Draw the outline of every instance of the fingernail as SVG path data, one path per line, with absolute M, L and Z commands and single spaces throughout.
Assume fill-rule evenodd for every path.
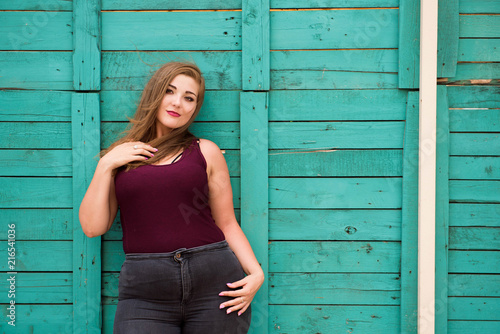
M 154 157 L 154 154 L 151 153 L 151 156 Z
M 232 283 L 225 283 L 228 285 L 232 285 Z
M 158 151 L 158 149 L 156 148 L 153 149 L 156 151 Z
M 224 308 L 224 305 L 222 303 L 220 306 L 220 309 Z
M 221 293 L 219 293 L 219 296 L 223 296 L 224 295 L 221 291 Z
M 148 159 L 146 156 L 146 161 Z
M 242 315 L 241 314 L 241 312 L 238 312 L 238 316 Z
M 231 310 L 229 308 L 227 311 L 227 314 L 231 313 Z

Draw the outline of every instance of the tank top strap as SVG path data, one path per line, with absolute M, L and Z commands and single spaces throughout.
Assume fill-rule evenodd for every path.
M 195 150 L 198 154 L 199 159 L 203 166 L 204 166 L 205 170 L 207 169 L 207 163 L 205 158 L 202 152 L 201 153 L 200 142 L 200 138 L 195 138 L 194 142 L 193 140 Z

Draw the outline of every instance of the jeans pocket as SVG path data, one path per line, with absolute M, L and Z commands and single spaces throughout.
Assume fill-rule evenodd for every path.
M 245 271 L 244 271 L 242 266 L 236 255 L 232 249 L 230 249 L 231 252 L 233 256 L 235 261 L 235 264 L 239 269 L 241 273 L 243 279 L 246 275 Z

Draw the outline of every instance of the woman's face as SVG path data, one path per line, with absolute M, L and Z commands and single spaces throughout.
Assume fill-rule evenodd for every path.
M 157 131 L 157 137 L 160 137 L 170 132 L 172 129 L 180 127 L 186 124 L 190 119 L 196 108 L 199 90 L 199 84 L 192 78 L 188 76 L 180 74 L 174 78 L 168 87 L 157 113 L 156 127 Z

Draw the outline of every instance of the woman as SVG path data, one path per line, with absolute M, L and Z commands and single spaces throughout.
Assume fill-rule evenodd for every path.
M 119 283 L 119 299 L 115 316 L 114 333 L 247 333 L 250 324 L 251 302 L 264 280 L 264 274 L 245 236 L 235 219 L 228 167 L 218 146 L 210 140 L 196 138 L 188 129 L 198 114 L 203 102 L 205 90 L 204 80 L 198 67 L 192 63 L 169 62 L 157 70 L 145 87 L 130 129 L 125 132 L 125 136 L 103 151 L 92 180 L 80 206 L 79 217 L 83 231 L 89 237 L 100 236 L 109 230 L 115 218 L 119 205 L 123 232 L 123 247 L 126 257 L 121 269 Z

